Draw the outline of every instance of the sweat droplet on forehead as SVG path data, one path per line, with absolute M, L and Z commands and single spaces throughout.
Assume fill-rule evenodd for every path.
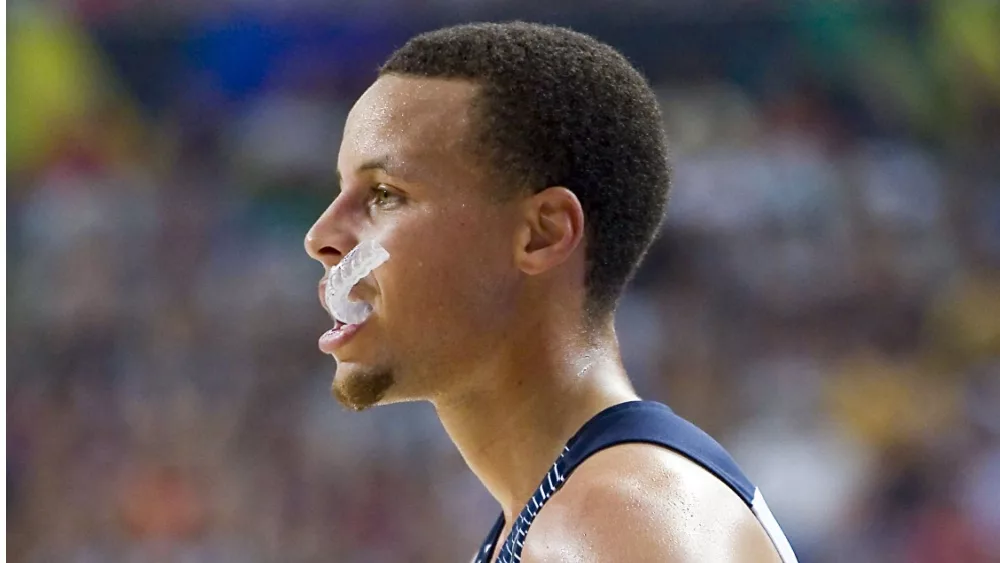
M 381 77 L 362 95 L 350 112 L 346 125 L 343 149 L 349 149 L 353 160 L 360 161 L 390 152 L 398 156 L 407 154 L 440 155 L 454 151 L 465 143 L 468 132 L 470 102 L 477 90 L 473 84 L 460 80 L 428 79 L 388 75 Z

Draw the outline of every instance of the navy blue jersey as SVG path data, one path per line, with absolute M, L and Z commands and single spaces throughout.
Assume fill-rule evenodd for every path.
M 592 455 L 606 448 L 625 443 L 647 443 L 662 446 L 683 455 L 710 472 L 727 485 L 747 504 L 764 528 L 784 563 L 796 563 L 796 558 L 787 540 L 757 489 L 742 472 L 728 453 L 711 437 L 689 422 L 678 416 L 664 404 L 648 401 L 632 401 L 613 406 L 601 412 L 588 421 L 569 441 L 515 521 L 509 534 L 503 541 L 497 560 L 502 563 L 518 562 L 529 530 L 535 518 L 550 497 L 557 491 L 579 465 Z M 473 563 L 487 563 L 492 561 L 505 522 L 502 513 L 473 559 Z

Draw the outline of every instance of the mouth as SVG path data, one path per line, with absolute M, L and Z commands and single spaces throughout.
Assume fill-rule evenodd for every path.
M 368 319 L 352 324 L 337 318 L 330 309 L 326 299 L 326 279 L 325 277 L 318 282 L 318 298 L 321 306 L 334 322 L 333 327 L 321 335 L 318 342 L 318 347 L 324 354 L 333 355 L 351 340 L 366 324 Z M 352 300 L 365 302 L 370 304 L 371 300 L 364 298 L 371 295 L 361 281 L 352 289 L 350 295 Z
M 334 320 L 337 326 L 341 325 L 348 324 L 341 320 L 336 318 L 334 312 L 330 310 L 329 305 L 326 299 L 326 278 L 324 277 L 318 282 L 318 299 L 322 308 L 330 318 Z M 349 294 L 350 300 L 358 302 L 363 302 L 371 305 L 373 301 L 370 297 L 372 294 L 364 284 L 364 280 L 353 287 Z
M 319 349 L 324 353 L 330 355 L 335 355 L 338 350 L 349 342 L 367 322 L 367 320 L 357 324 L 348 324 L 341 321 L 335 321 L 334 327 L 323 334 L 320 338 L 318 344 Z

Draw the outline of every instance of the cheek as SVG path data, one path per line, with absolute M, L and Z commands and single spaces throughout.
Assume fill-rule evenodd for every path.
M 416 233 L 402 234 L 393 243 L 393 255 L 387 264 L 384 285 L 387 313 L 393 316 L 393 324 L 399 327 L 432 329 L 442 337 L 445 332 L 479 329 L 495 315 L 494 309 L 502 306 L 505 280 L 509 278 L 503 247 L 499 242 L 499 235 L 490 236 L 486 225 L 476 229 L 467 218 L 450 221 L 437 221 Z

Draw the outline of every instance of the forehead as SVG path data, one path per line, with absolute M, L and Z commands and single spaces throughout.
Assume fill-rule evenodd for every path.
M 339 167 L 345 175 L 368 160 L 391 160 L 403 168 L 413 170 L 419 168 L 424 175 L 444 172 L 439 168 L 453 166 L 467 167 L 468 149 L 471 133 L 471 103 L 476 93 L 477 87 L 469 81 L 420 78 L 386 75 L 378 79 L 358 100 L 348 116 L 339 158 Z

